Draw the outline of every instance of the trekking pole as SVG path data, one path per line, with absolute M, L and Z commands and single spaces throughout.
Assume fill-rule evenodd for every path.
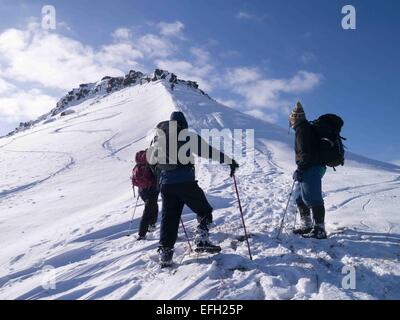
M 181 217 L 181 224 L 185 234 L 189 247 L 191 253 L 192 251 L 192 249 L 191 244 L 189 239 L 188 234 L 184 225 L 184 223 L 182 219 Z
M 136 202 L 132 216 L 128 230 L 127 238 L 128 237 L 130 236 L 131 227 L 132 229 L 133 220 L 135 216 L 136 211 L 139 199 L 139 193 L 136 200 Z M 134 193 L 135 195 L 135 192 Z
M 296 181 L 293 181 L 293 183 L 291 189 L 286 206 L 284 213 L 282 217 L 281 223 L 280 225 L 276 239 L 279 239 L 279 237 L 281 233 L 283 227 L 284 221 L 288 208 L 293 192 Z
M 250 260 L 253 260 L 252 256 L 249 242 L 248 237 L 247 231 L 244 218 L 243 212 L 242 208 L 239 194 L 236 180 L 235 175 L 232 175 L 234 183 L 236 194 L 237 196 L 239 209 L 241 214 L 242 222 L 244 230 L 246 240 L 248 248 Z

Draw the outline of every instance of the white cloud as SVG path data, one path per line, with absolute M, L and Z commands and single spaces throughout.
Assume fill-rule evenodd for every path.
M 178 60 L 180 59 L 159 59 L 155 61 L 157 67 L 175 73 L 179 78 L 189 80 L 196 81 L 202 89 L 209 92 L 213 90 L 216 84 L 218 84 L 219 78 L 215 71 L 214 65 L 210 63 L 211 54 L 203 48 L 197 47 L 191 47 L 189 51 L 195 59 Z M 188 54 L 186 58 L 190 58 Z
M 200 64 L 207 64 L 210 59 L 210 53 L 206 50 L 202 48 L 197 47 L 194 47 L 190 48 L 190 51 L 195 58 L 196 62 Z
M 177 51 L 175 45 L 165 37 L 150 33 L 142 35 L 133 41 L 130 30 L 126 28 L 119 28 L 113 32 L 113 43 L 107 44 L 97 49 L 65 36 L 43 30 L 38 23 L 30 23 L 26 29 L 8 29 L 0 34 L 0 63 L 4 65 L 3 76 L 21 82 L 37 83 L 44 87 L 67 90 L 77 86 L 78 84 L 96 81 L 105 75 L 114 76 L 120 76 L 130 68 L 142 68 L 141 61 L 168 57 Z
M 236 14 L 236 18 L 241 19 L 252 19 L 253 17 L 254 16 L 248 13 L 249 12 L 240 11 Z
M 29 34 L 28 33 L 21 30 L 15 29 L 9 29 L 0 34 L 0 52 L 5 53 L 14 54 L 12 53 L 17 53 L 22 50 L 25 49 L 26 45 L 27 38 Z
M 248 83 L 252 81 L 256 81 L 260 79 L 261 75 L 258 69 L 257 68 L 245 67 L 239 67 L 232 69 L 228 70 L 227 75 L 226 77 L 229 84 L 234 85 L 243 84 Z
M 26 30 L 9 29 L 0 34 L 0 61 L 4 65 L 3 76 L 21 82 L 37 83 L 45 87 L 59 89 L 70 89 L 81 83 L 97 81 L 106 74 L 111 76 L 122 75 L 128 64 L 139 64 L 134 60 L 141 58 L 142 54 L 130 44 L 116 43 L 104 46 L 98 50 L 67 37 L 42 30 L 38 24 L 31 23 Z
M 253 109 L 246 112 L 246 113 L 256 118 L 266 121 L 270 123 L 277 123 L 279 118 L 278 114 L 269 112 L 268 113 L 259 109 Z
M 250 20 L 258 22 L 261 22 L 265 20 L 266 19 L 266 15 L 260 15 L 252 13 L 251 13 L 244 11 L 239 11 L 236 15 L 235 17 L 238 19 L 243 20 Z
M 128 65 L 131 67 L 137 67 L 141 64 L 137 61 L 144 57 L 144 54 L 140 51 L 133 47 L 132 43 L 126 42 L 117 43 L 103 46 L 100 51 L 96 55 L 96 60 L 100 61 L 104 65 L 112 65 L 119 66 Z
M 151 58 L 161 58 L 169 56 L 175 52 L 176 48 L 171 42 L 164 38 L 160 36 L 153 34 L 147 34 L 139 38 L 138 43 L 138 47 L 143 53 L 147 55 Z
M 184 28 L 184 24 L 183 23 L 179 21 L 176 21 L 171 23 L 163 22 L 158 23 L 157 26 L 159 29 L 161 34 L 165 36 L 171 36 L 178 37 L 182 38 L 183 37 L 182 33 Z
M 174 53 L 176 49 L 175 45 L 166 37 L 162 35 L 152 33 L 140 34 L 136 35 L 136 37 L 133 37 L 131 29 L 127 28 L 118 28 L 111 34 L 116 43 L 119 44 L 129 45 L 131 50 L 136 50 L 139 54 L 134 57 L 135 59 L 140 58 L 144 58 L 144 55 L 146 55 L 150 58 L 154 58 L 166 57 Z
M 113 41 L 96 48 L 84 44 L 67 36 L 44 30 L 35 19 L 30 19 L 28 25 L 24 28 L 10 28 L 0 32 L 0 118 L 4 121 L 18 121 L 36 117 L 50 110 L 56 104 L 56 99 L 46 94 L 46 90 L 63 92 L 78 86 L 79 84 L 97 81 L 105 76 L 120 76 L 132 68 L 143 70 L 143 64 L 155 64 L 155 59 L 162 59 L 167 60 L 169 56 L 176 52 L 176 47 L 167 36 L 178 36 L 182 31 L 184 26 L 179 21 L 171 24 L 162 23 L 158 25 L 163 35 L 150 33 L 140 34 L 133 38 L 131 30 L 127 28 L 118 28 L 112 34 Z M 196 80 L 200 80 L 207 70 L 207 66 L 203 65 L 195 72 Z M 188 75 L 187 71 L 193 66 L 188 62 L 189 66 L 183 63 L 178 64 L 179 71 L 185 71 L 184 76 Z M 197 54 L 197 59 L 204 55 L 202 63 L 206 60 L 206 53 L 195 49 L 192 54 Z M 61 27 L 68 29 L 66 24 Z M 42 90 L 31 89 L 36 87 Z M 24 91 L 17 89 L 23 87 Z
M 311 72 L 305 71 L 299 71 L 295 76 L 288 81 L 283 80 L 285 83 L 282 88 L 282 91 L 290 93 L 293 93 L 306 92 L 314 88 L 318 85 L 319 85 L 322 79 L 322 75 Z
M 66 22 L 62 21 L 57 23 L 57 28 L 59 28 L 63 29 L 67 31 L 72 31 L 72 29 Z
M 15 88 L 14 85 L 11 84 L 3 79 L 0 78 L 0 94 L 4 94 L 11 90 L 13 90 Z
M 4 121 L 11 123 L 21 121 L 25 121 L 30 119 L 34 119 L 43 114 L 49 111 L 50 108 L 55 106 L 57 100 L 53 97 L 45 94 L 39 90 L 35 89 L 25 91 L 14 88 L 7 92 L 8 93 L 0 95 L 0 118 Z
M 112 34 L 113 38 L 117 40 L 127 40 L 131 38 L 131 32 L 129 28 L 117 28 Z
M 235 93 L 243 97 L 250 108 L 264 108 L 275 109 L 280 108 L 287 102 L 282 100 L 282 94 L 291 94 L 307 92 L 311 90 L 320 84 L 322 77 L 321 75 L 305 71 L 300 71 L 291 78 L 287 79 L 274 79 L 262 78 L 258 69 L 240 68 L 228 71 L 226 78 L 226 83 L 230 84 L 230 89 Z M 236 76 L 237 77 L 232 79 L 232 76 Z

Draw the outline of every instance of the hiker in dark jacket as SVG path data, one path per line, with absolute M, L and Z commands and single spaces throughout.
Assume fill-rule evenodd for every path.
M 163 128 L 163 133 L 168 131 L 169 126 L 176 126 L 177 130 L 175 130 L 177 136 L 183 130 L 187 136 L 186 141 L 178 142 L 174 149 L 167 143 L 165 147 L 156 136 L 153 146 L 148 155 L 149 163 L 153 164 L 157 163 L 156 166 L 159 177 L 160 190 L 162 198 L 162 215 L 159 254 L 162 268 L 163 267 L 172 265 L 173 249 L 176 241 L 182 212 L 185 204 L 197 215 L 198 224 L 195 242 L 197 247 L 195 251 L 218 252 L 222 249 L 209 241 L 209 227 L 213 220 L 212 213 L 213 209 L 209 203 L 203 191 L 199 186 L 195 178 L 195 169 L 193 159 L 194 154 L 223 163 L 229 164 L 231 168 L 231 177 L 239 165 L 232 159 L 211 146 L 203 139 L 195 133 L 187 130 L 188 126 L 187 120 L 182 112 L 173 112 L 169 121 L 162 122 L 156 127 Z M 180 148 L 188 141 L 194 141 L 196 147 L 187 151 L 185 155 L 189 161 L 183 164 L 180 156 L 177 161 L 171 161 L 168 155 L 166 162 L 154 159 L 156 158 L 160 159 L 162 154 L 173 154 L 178 155 Z M 176 136 L 168 141 L 178 141 Z
M 304 110 L 299 101 L 290 115 L 290 125 L 295 131 L 295 158 L 298 169 L 294 172 L 293 179 L 299 183 L 300 193 L 296 201 L 301 218 L 301 227 L 294 230 L 294 234 L 299 234 L 306 238 L 326 239 L 326 234 L 324 221 L 325 219 L 325 209 L 322 194 L 322 178 L 326 172 L 326 167 L 320 164 L 318 157 L 318 146 L 319 142 L 311 124 L 307 121 Z M 311 218 L 311 211 L 312 211 L 314 223 Z

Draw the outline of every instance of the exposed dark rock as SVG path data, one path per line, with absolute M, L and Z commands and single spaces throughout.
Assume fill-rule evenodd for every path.
M 143 77 L 143 73 L 134 71 L 135 70 L 130 70 L 130 71 L 125 77 L 123 83 L 124 86 L 129 86 L 133 84 L 137 83 L 138 79 L 142 78 Z
M 110 93 L 117 90 L 114 89 L 117 89 L 122 86 L 123 82 L 124 82 L 124 78 L 120 77 L 116 78 L 110 78 L 108 82 L 107 91 L 107 93 Z
M 199 84 L 198 86 L 197 82 L 193 81 L 186 81 L 188 86 L 197 89 L 199 88 Z
M 174 84 L 175 84 L 179 81 L 178 80 L 177 76 L 173 73 L 172 73 L 170 78 L 170 82 Z

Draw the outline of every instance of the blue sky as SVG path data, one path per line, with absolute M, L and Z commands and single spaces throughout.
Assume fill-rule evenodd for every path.
M 64 93 L 80 83 L 97 80 L 105 75 L 121 75 L 131 68 L 150 72 L 156 67 L 163 67 L 183 78 L 195 79 L 213 97 L 235 108 L 286 127 L 288 111 L 298 98 L 302 101 L 310 120 L 321 114 L 331 112 L 341 115 L 345 120 L 344 136 L 349 137 L 348 146 L 354 152 L 385 161 L 400 161 L 400 145 L 397 125 L 400 118 L 399 76 L 400 72 L 400 2 L 396 0 L 369 0 L 343 1 L 325 0 L 241 1 L 207 0 L 197 1 L 185 0 L 121 1 L 17 1 L 6 0 L 0 2 L 0 135 L 8 132 L 20 121 L 27 120 L 49 110 Z M 40 29 L 41 9 L 46 3 L 56 7 L 57 28 L 54 32 Z M 354 5 L 357 15 L 357 30 L 343 30 L 341 26 L 341 8 L 347 4 Z

